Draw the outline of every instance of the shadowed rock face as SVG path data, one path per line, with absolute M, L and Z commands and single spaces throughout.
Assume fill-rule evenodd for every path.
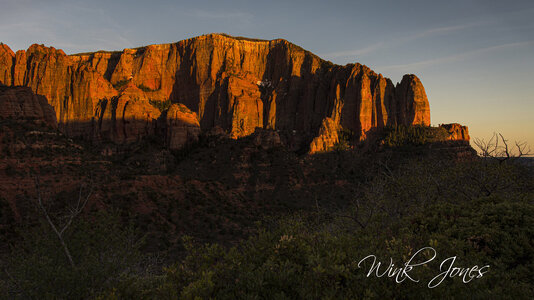
M 2 86 L 0 86 L 0 119 L 22 119 L 39 121 L 53 128 L 57 128 L 56 118 L 53 107 L 49 105 L 45 97 L 39 95 L 35 95 L 28 87 L 17 87 L 13 88 Z
M 362 139 L 370 129 L 397 124 L 430 124 L 429 104 L 422 84 L 415 75 L 406 75 L 396 87 L 390 80 L 360 64 L 334 65 L 284 40 L 265 41 L 231 37 L 220 34 L 210 34 L 170 44 L 154 45 L 117 52 L 100 52 L 67 56 L 63 51 L 34 44 L 26 51 L 19 51 L 15 54 L 5 45 L 0 45 L 0 82 L 7 85 L 21 85 L 29 87 L 36 93 L 46 97 L 55 110 L 60 129 L 72 136 L 89 136 L 93 138 L 107 138 L 120 143 L 131 141 L 154 131 L 154 120 L 159 117 L 159 111 L 149 104 L 149 100 L 181 103 L 197 115 L 200 128 L 205 131 L 219 126 L 234 138 L 251 135 L 257 127 L 295 134 L 309 145 L 314 140 L 314 151 L 326 150 L 338 135 L 327 131 L 343 129 L 351 130 Z M 181 136 L 174 131 L 170 136 Z

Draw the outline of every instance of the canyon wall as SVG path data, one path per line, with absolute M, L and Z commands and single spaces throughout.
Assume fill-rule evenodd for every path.
M 108 139 L 118 143 L 132 142 L 161 129 L 161 124 L 168 126 L 167 143 L 175 148 L 182 146 L 182 141 L 195 140 L 199 133 L 219 126 L 235 139 L 250 135 L 258 128 L 277 130 L 290 141 L 315 152 L 330 149 L 338 140 L 337 129 L 352 132 L 359 140 L 364 139 L 369 130 L 389 125 L 404 124 L 430 125 L 430 112 L 425 90 L 416 75 L 405 75 L 397 85 L 361 64 L 335 65 L 293 44 L 281 39 L 268 41 L 233 37 L 222 34 L 210 34 L 170 44 L 154 45 L 117 52 L 97 52 L 67 56 L 63 51 L 34 44 L 27 50 L 14 53 L 5 45 L 0 45 L 0 83 L 11 86 L 26 86 L 39 95 L 45 96 L 54 108 L 59 128 L 70 136 L 82 136 L 93 140 Z M 183 105 L 164 109 L 162 113 L 157 106 L 168 101 Z

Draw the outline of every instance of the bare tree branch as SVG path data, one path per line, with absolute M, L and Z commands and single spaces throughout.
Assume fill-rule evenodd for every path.
M 75 217 L 76 217 L 82 212 L 86 205 L 89 199 L 92 194 L 93 188 L 92 184 L 89 192 L 86 197 L 82 197 L 83 191 L 83 184 L 80 188 L 79 195 L 77 202 L 76 207 L 70 209 L 70 213 L 68 217 L 68 220 L 63 227 L 59 230 L 50 217 L 50 216 L 43 204 L 40 185 L 38 176 L 35 176 L 34 180 L 38 198 L 38 205 L 45 218 L 53 231 L 58 238 L 61 244 L 66 255 L 70 265 L 74 268 L 75 264 L 71 254 L 66 243 L 65 242 L 63 234 L 70 226 Z
M 86 205 L 91 195 L 93 190 L 92 184 L 89 192 L 86 197 L 82 197 L 83 188 L 83 184 L 80 188 L 79 195 L 76 207 L 70 211 L 69 219 L 60 232 L 61 236 L 63 234 L 66 229 L 70 226 L 74 218 L 80 214 L 82 212 Z
M 480 151 L 480 155 L 485 158 L 491 158 L 496 160 L 502 163 L 508 160 L 514 160 L 518 158 L 528 156 L 532 154 L 531 151 L 526 142 L 515 142 L 515 151 L 510 147 L 507 139 L 501 134 L 494 133 L 490 140 L 487 142 L 483 139 L 476 138 L 473 142 Z
M 510 157 L 510 153 L 508 147 L 508 140 L 505 139 L 501 133 L 499 133 L 499 137 L 500 136 L 503 143 L 505 147 L 504 150 L 503 154 L 505 155 L 506 159 L 509 159 Z

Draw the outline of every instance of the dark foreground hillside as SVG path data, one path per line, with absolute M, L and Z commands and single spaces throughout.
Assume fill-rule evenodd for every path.
M 531 167 L 517 162 L 475 158 L 463 143 L 405 143 L 350 150 L 340 144 L 335 151 L 312 155 L 299 155 L 271 142 L 268 131 L 237 140 L 218 135 L 203 135 L 198 143 L 180 151 L 168 151 L 155 141 L 145 140 L 127 149 L 109 145 L 96 146 L 68 139 L 54 129 L 30 122 L 1 120 L 0 217 L 1 250 L 0 295 L 15 298 L 192 299 L 233 299 L 237 298 L 294 299 L 472 298 L 501 298 L 528 299 L 533 297 L 534 237 L 534 179 Z M 408 271 L 413 281 L 393 272 L 382 276 L 391 259 L 399 268 L 423 247 L 429 247 L 415 258 L 420 262 L 429 261 Z M 372 261 L 359 262 L 368 255 L 375 255 L 382 264 L 379 271 L 367 277 Z M 452 277 L 439 276 L 451 262 L 450 258 L 440 270 L 441 262 L 455 255 Z M 472 270 L 476 264 L 479 269 L 487 265 L 482 274 Z M 50 222 L 62 231 L 59 239 Z M 427 287 L 442 280 L 434 289 Z M 43 206 L 39 206 L 39 191 Z

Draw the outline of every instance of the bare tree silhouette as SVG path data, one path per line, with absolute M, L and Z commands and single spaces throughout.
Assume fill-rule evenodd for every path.
M 81 185 L 79 190 L 78 199 L 75 207 L 69 208 L 69 212 L 66 216 L 67 220 L 61 228 L 53 222 L 47 210 L 43 204 L 43 200 L 40 187 L 39 176 L 34 177 L 37 194 L 37 205 L 47 221 L 53 231 L 58 238 L 61 244 L 70 264 L 73 268 L 76 266 L 68 247 L 65 241 L 64 236 L 65 231 L 69 228 L 75 218 L 82 212 L 86 205 L 89 199 L 92 194 L 93 189 L 93 185 L 91 183 L 89 191 L 86 196 L 83 196 L 83 190 L 85 186 Z
M 516 141 L 514 146 L 509 145 L 509 141 L 505 139 L 503 135 L 499 133 L 494 133 L 492 137 L 487 141 L 483 139 L 475 138 L 473 142 L 477 148 L 479 148 L 481 157 L 490 158 L 498 160 L 501 163 L 508 160 L 514 160 L 518 158 L 523 157 L 529 156 L 532 154 L 530 148 L 526 142 L 520 142 Z

